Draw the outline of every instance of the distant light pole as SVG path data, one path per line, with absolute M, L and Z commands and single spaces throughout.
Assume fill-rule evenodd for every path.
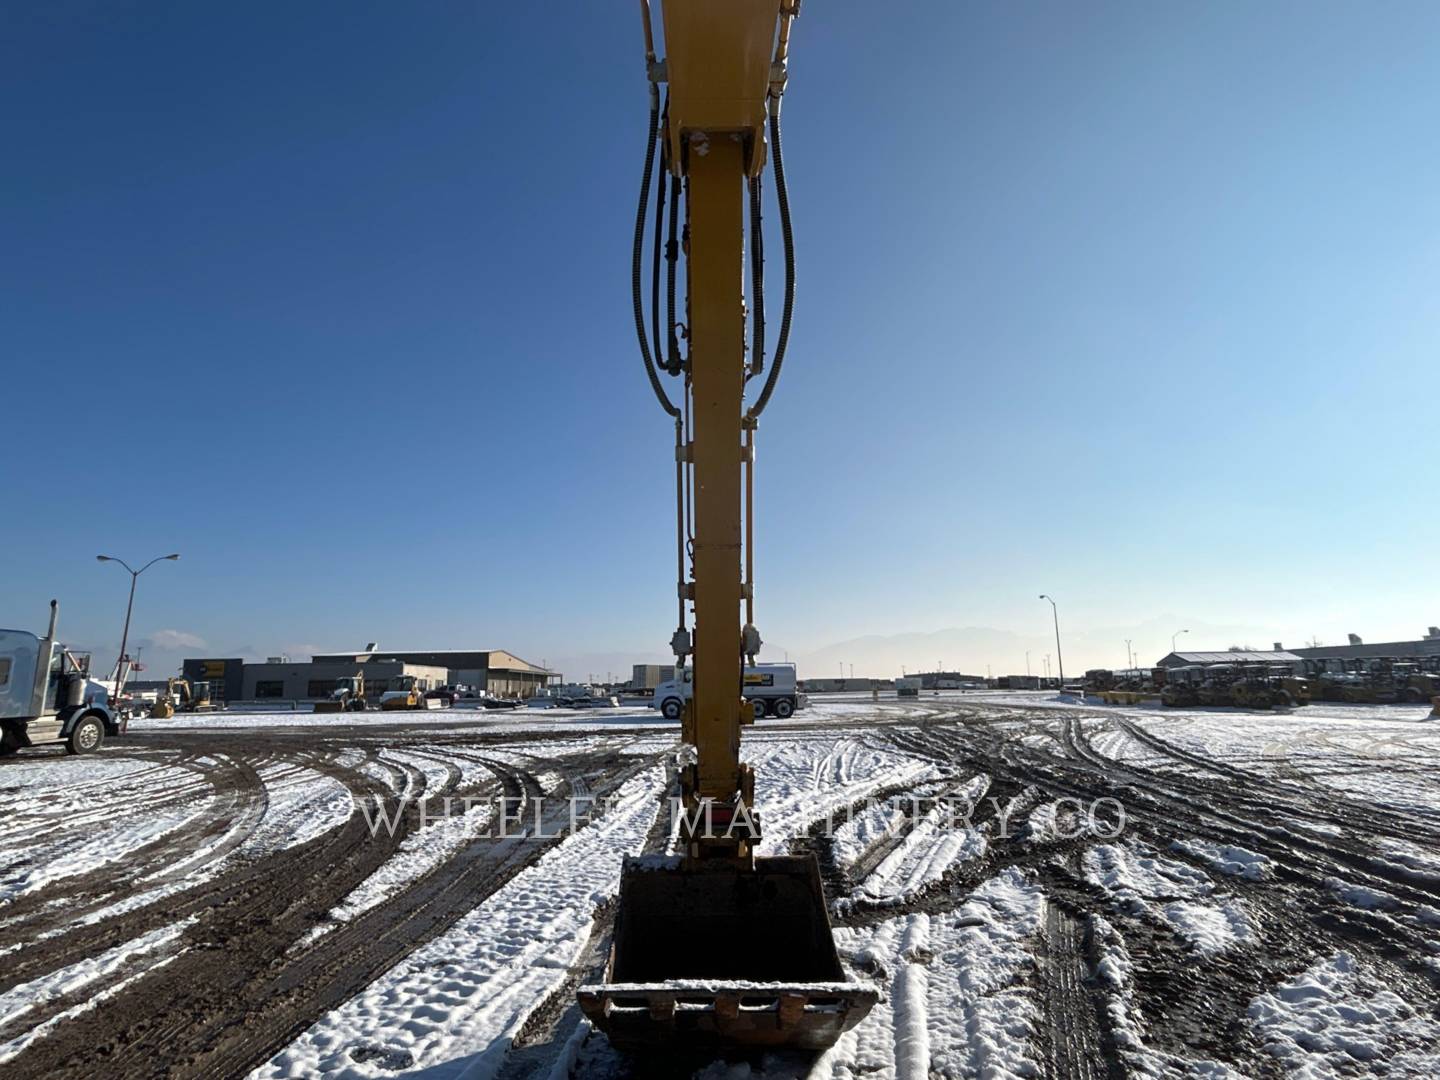
M 1180 634 L 1189 633 L 1190 629 L 1182 629 L 1173 634 L 1172 635 L 1172 653 L 1176 652 L 1177 648 L 1176 640 Z
M 1028 650 L 1026 653 L 1026 670 L 1027 680 L 1031 675 L 1031 667 L 1030 658 L 1031 654 Z
M 1127 647 L 1127 668 L 1132 671 L 1135 667 L 1134 662 L 1133 652 L 1131 647 L 1133 639 L 1124 639 Z
M 98 562 L 117 562 L 131 574 L 132 580 L 130 589 L 119 657 L 116 664 L 115 689 L 115 696 L 117 703 L 121 693 L 128 637 L 136 585 L 139 576 L 158 561 L 175 561 L 181 556 L 177 553 L 157 557 L 137 570 L 132 569 L 124 560 L 103 554 L 96 556 Z
M 1064 686 L 1063 665 L 1063 655 L 1061 648 L 1060 633 L 1058 623 L 1058 609 L 1053 598 L 1046 594 L 1040 594 L 1040 599 L 1050 601 L 1052 608 L 1056 640 L 1058 669 L 1060 686 L 1062 690 Z

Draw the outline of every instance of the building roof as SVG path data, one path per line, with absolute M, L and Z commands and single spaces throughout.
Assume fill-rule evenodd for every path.
M 504 650 L 409 650 L 377 649 L 369 652 L 354 652 L 317 654 L 312 657 L 313 662 L 326 662 L 337 661 L 362 663 L 368 660 L 396 659 L 404 662 L 441 667 L 453 670 L 478 669 L 549 674 L 547 670 L 527 662 Z
M 1183 664 L 1258 663 L 1270 662 L 1275 663 L 1298 663 L 1302 658 L 1294 653 L 1287 651 L 1222 651 L 1220 652 L 1174 652 L 1161 659 L 1158 666 L 1176 666 Z
M 1296 649 L 1296 653 L 1303 658 L 1317 659 L 1332 658 L 1362 658 L 1392 656 L 1402 657 L 1411 656 L 1429 656 L 1440 655 L 1440 638 L 1426 638 L 1410 641 L 1351 645 L 1321 646 Z

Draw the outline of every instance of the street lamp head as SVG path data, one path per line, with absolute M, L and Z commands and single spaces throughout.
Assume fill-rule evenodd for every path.
M 103 554 L 96 556 L 97 561 L 103 562 L 110 561 L 116 561 L 111 557 Z
M 171 561 L 177 560 L 181 557 L 178 553 L 174 553 L 166 556 L 164 558 Z

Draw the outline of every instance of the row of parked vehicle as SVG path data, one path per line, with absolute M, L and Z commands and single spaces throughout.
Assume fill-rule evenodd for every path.
M 1132 703 L 1157 697 L 1166 707 L 1233 706 L 1248 708 L 1291 708 L 1319 701 L 1342 703 L 1425 703 L 1440 696 L 1440 656 L 1420 659 L 1374 658 L 1351 660 L 1306 660 L 1303 674 L 1284 663 L 1217 663 L 1113 672 L 1099 669 L 1086 672 L 1085 691 L 1113 703 Z

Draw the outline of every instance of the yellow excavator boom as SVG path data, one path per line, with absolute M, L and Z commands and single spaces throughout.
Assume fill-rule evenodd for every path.
M 742 697 L 744 662 L 761 647 L 753 622 L 753 580 L 747 542 L 755 424 L 774 384 L 788 333 L 793 264 L 777 122 L 796 0 L 663 0 L 665 61 L 656 59 L 649 4 L 643 0 L 652 121 L 634 255 L 636 325 L 652 387 L 676 425 L 680 625 L 672 642 L 681 665 L 693 653 L 693 693 L 683 717 L 680 781 L 684 812 L 675 855 L 628 859 L 623 869 L 614 940 L 603 983 L 580 988 L 583 1011 L 623 1050 L 696 1048 L 721 1052 L 780 1046 L 822 1048 L 863 1017 L 878 996 L 872 987 L 846 979 L 834 943 L 814 856 L 756 857 L 760 831 L 752 771 L 740 758 L 740 727 L 754 721 L 754 709 Z M 774 141 L 776 183 L 786 241 L 786 311 L 769 378 L 755 405 L 745 409 L 746 381 L 763 371 L 763 302 L 759 186 L 767 158 L 767 123 Z M 666 181 L 671 181 L 669 262 L 672 282 L 681 249 L 684 253 L 686 313 L 661 332 L 658 297 L 660 239 Z M 651 167 L 658 145 L 660 158 L 652 290 L 654 357 L 647 342 L 640 290 L 640 263 Z M 662 388 L 655 365 L 682 380 L 682 403 L 676 407 Z M 746 235 L 750 243 L 752 347 L 747 359 Z M 680 357 L 673 336 L 676 322 L 685 323 L 688 354 Z M 693 604 L 694 647 L 685 626 L 685 602 Z M 675 242 L 684 192 L 684 243 Z M 661 83 L 668 87 L 662 122 L 657 93 Z M 693 506 L 693 536 L 688 533 L 686 506 Z M 685 577 L 685 551 L 691 552 L 691 581 Z

